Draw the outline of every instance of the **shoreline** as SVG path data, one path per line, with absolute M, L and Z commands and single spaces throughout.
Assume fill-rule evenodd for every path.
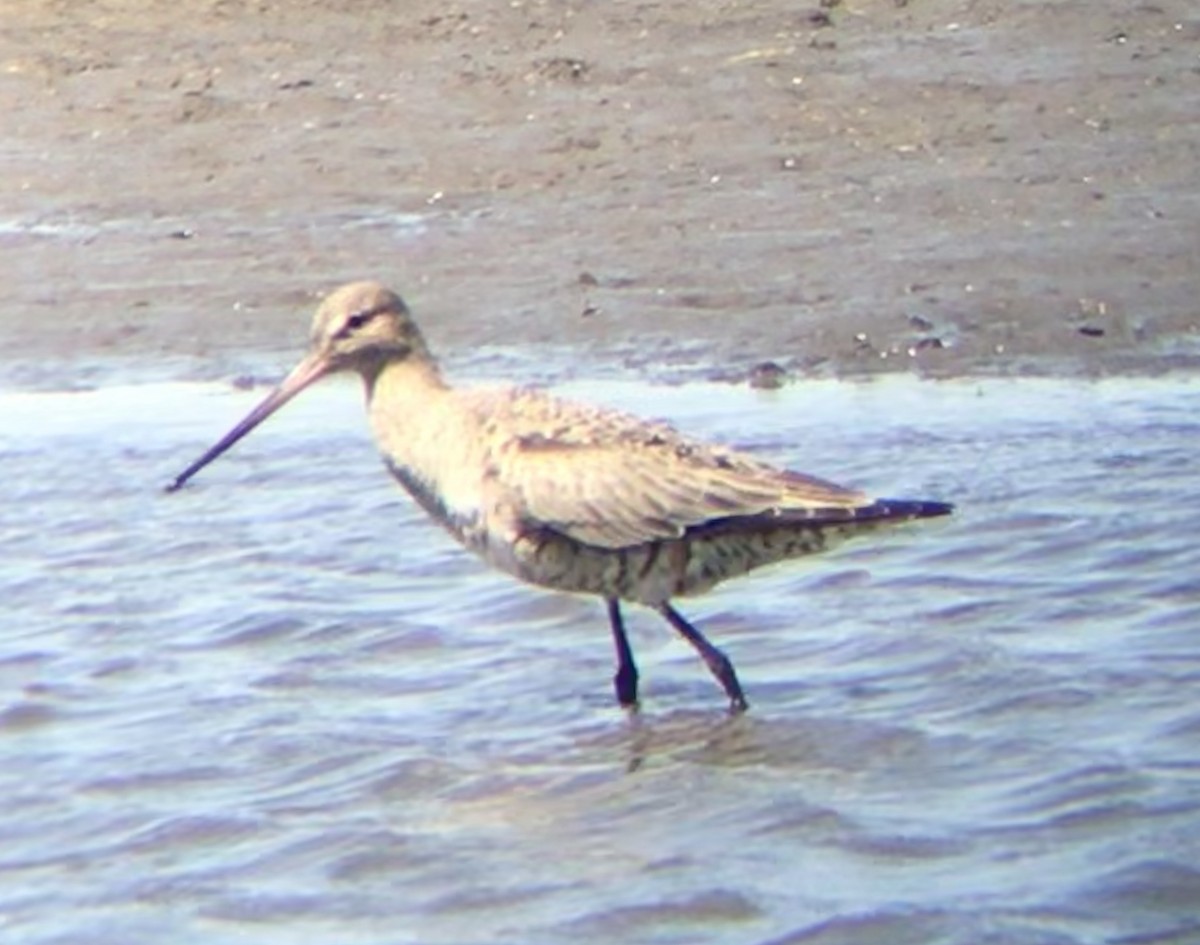
M 1015 360 L 936 363 L 921 354 L 911 358 L 905 353 L 877 361 L 878 352 L 866 352 L 857 363 L 830 360 L 810 368 L 773 360 L 736 362 L 704 361 L 705 347 L 680 360 L 639 361 L 634 352 L 582 351 L 561 346 L 532 345 L 524 346 L 491 346 L 481 351 L 447 350 L 438 357 L 455 385 L 504 384 L 553 387 L 582 383 L 640 383 L 661 388 L 696 384 L 757 389 L 766 392 L 828 382 L 863 384 L 899 379 L 921 383 L 1059 380 L 1084 383 L 1170 379 L 1197 375 L 1200 356 L 1125 358 L 1111 363 L 1093 358 L 1070 360 L 1059 355 Z M 294 349 L 286 350 L 273 345 L 216 352 L 208 356 L 89 352 L 85 355 L 55 352 L 30 360 L 0 357 L 0 394 L 83 392 L 129 385 L 182 384 L 213 384 L 241 390 L 272 388 L 304 352 L 303 337 Z

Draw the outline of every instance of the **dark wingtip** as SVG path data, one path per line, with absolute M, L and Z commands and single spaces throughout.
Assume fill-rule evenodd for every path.
M 878 517 L 900 519 L 937 517 L 952 514 L 956 508 L 953 504 L 944 502 L 925 500 L 903 500 L 881 499 L 863 511 L 872 512 Z

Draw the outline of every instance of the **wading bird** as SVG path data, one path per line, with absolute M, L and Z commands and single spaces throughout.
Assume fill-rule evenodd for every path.
M 336 290 L 322 302 L 313 321 L 310 352 L 255 409 L 167 486 L 173 492 L 304 389 L 329 373 L 350 370 L 362 376 L 372 431 L 387 467 L 418 504 L 464 545 L 492 565 L 520 579 L 549 589 L 598 595 L 606 602 L 617 658 L 615 693 L 622 707 L 638 704 L 638 674 L 619 605 L 629 601 L 654 609 L 695 648 L 738 712 L 748 706 L 732 663 L 672 606 L 673 598 L 701 593 L 722 581 L 767 564 L 824 550 L 834 541 L 883 525 L 951 513 L 952 506 L 943 502 L 877 499 L 811 476 L 774 467 L 742 452 L 690 439 L 669 426 L 612 410 L 574 403 L 531 388 L 474 389 L 449 387 L 401 297 L 376 282 L 357 282 Z

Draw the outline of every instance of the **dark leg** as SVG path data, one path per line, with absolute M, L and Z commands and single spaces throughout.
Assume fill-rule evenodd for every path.
M 617 699 L 622 707 L 637 707 L 638 674 L 631 647 L 628 641 L 618 601 L 607 597 L 606 601 L 617 655 L 617 671 L 613 678 Z
M 732 663 L 724 653 L 713 645 L 678 612 L 667 603 L 663 603 L 658 608 L 660 612 L 675 629 L 697 650 L 712 674 L 720 683 L 731 702 L 731 711 L 745 711 L 748 706 Z

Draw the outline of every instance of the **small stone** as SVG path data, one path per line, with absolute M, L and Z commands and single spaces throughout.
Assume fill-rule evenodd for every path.
M 764 361 L 754 366 L 750 371 L 748 381 L 750 387 L 757 389 L 778 389 L 785 384 L 788 371 L 774 361 Z

